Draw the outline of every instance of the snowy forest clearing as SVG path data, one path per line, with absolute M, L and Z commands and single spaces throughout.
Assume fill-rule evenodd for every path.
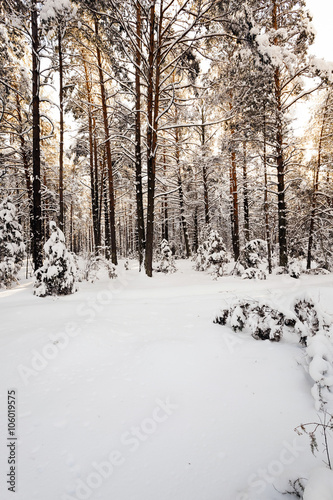
M 244 280 L 229 276 L 214 282 L 208 274 L 195 272 L 191 261 L 176 261 L 178 272 L 172 275 L 156 274 L 153 280 L 137 272 L 136 262 L 131 261 L 127 272 L 120 263 L 117 280 L 101 279 L 93 283 L 80 283 L 78 292 L 70 296 L 40 298 L 32 295 L 32 283 L 22 281 L 20 286 L 0 292 L 2 325 L 1 348 L 1 391 L 4 407 L 7 389 L 17 389 L 17 431 L 18 469 L 16 500 L 71 500 L 75 499 L 154 500 L 276 500 L 289 497 L 278 493 L 292 490 L 288 481 L 309 477 L 312 468 L 322 465 L 320 453 L 314 459 L 310 449 L 308 436 L 298 436 L 294 429 L 301 424 L 320 421 L 310 392 L 313 382 L 302 366 L 306 350 L 296 341 L 283 340 L 279 343 L 255 340 L 250 336 L 213 323 L 214 315 L 234 297 L 269 298 L 285 307 L 298 295 L 306 291 L 326 313 L 332 313 L 332 276 L 302 276 L 298 281 L 286 275 L 270 276 L 264 281 Z M 1 470 L 6 472 L 7 448 L 2 438 L 1 455 Z M 0 498 L 11 498 L 2 475 Z M 319 449 L 323 451 L 322 436 L 317 434 Z

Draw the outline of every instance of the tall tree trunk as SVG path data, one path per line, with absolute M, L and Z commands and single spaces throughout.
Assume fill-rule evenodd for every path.
M 274 85 L 276 109 L 276 154 L 277 174 L 278 196 L 278 229 L 279 251 L 279 266 L 286 267 L 288 263 L 287 242 L 287 212 L 285 196 L 285 165 L 283 155 L 283 134 L 282 111 L 282 89 L 280 69 L 277 67 L 274 72 Z M 273 8 L 272 21 L 273 27 L 276 31 L 278 28 L 278 16 L 276 0 L 273 0 Z M 275 44 L 278 44 L 277 40 L 275 40 Z
M 39 108 L 40 102 L 40 98 L 39 94 L 40 88 L 40 67 L 39 54 L 40 46 L 38 28 L 38 21 L 37 0 L 32 0 L 31 5 L 31 23 L 32 45 L 32 97 L 33 141 L 32 161 L 33 163 L 33 229 L 32 227 L 33 237 L 32 245 L 33 253 L 33 261 L 35 271 L 42 266 L 43 261 L 42 250 L 42 221 L 41 198 L 41 171 L 40 148 L 40 112 Z
M 317 195 L 319 187 L 319 176 L 321 165 L 322 145 L 323 141 L 324 129 L 328 110 L 329 94 L 328 92 L 327 96 L 324 110 L 318 146 L 317 160 L 316 165 L 314 171 L 314 184 L 311 202 L 311 210 L 310 221 L 309 234 L 307 254 L 307 269 L 311 269 L 312 256 L 313 238 L 315 225 L 315 221 L 317 208 Z
M 231 222 L 232 242 L 234 257 L 236 261 L 239 257 L 240 248 L 239 241 L 239 225 L 238 202 L 238 191 L 237 182 L 236 159 L 236 154 L 233 148 L 231 154 L 230 177 L 230 186 L 231 208 Z
M 157 36 L 157 49 L 155 55 L 155 6 L 156 0 L 152 0 L 150 7 L 149 48 L 148 66 L 147 111 L 148 120 L 147 135 L 147 163 L 148 185 L 147 227 L 145 261 L 145 269 L 147 276 L 152 277 L 153 246 L 154 234 L 154 198 L 155 192 L 156 170 L 157 134 L 158 114 L 159 108 L 161 48 L 161 40 L 163 13 L 163 0 L 160 1 L 160 12 Z
M 63 181 L 64 167 L 63 161 L 64 153 L 64 115 L 63 92 L 63 63 L 62 42 L 62 38 L 61 27 L 59 24 L 58 31 L 58 46 L 59 68 L 59 107 L 60 113 L 59 132 L 60 136 L 59 149 L 59 226 L 62 231 L 64 231 L 64 185 Z
M 232 245 L 233 249 L 234 257 L 235 261 L 238 260 L 240 252 L 239 231 L 239 220 L 238 197 L 237 172 L 236 159 L 236 155 L 234 143 L 233 138 L 235 131 L 233 125 L 231 125 L 231 161 L 229 174 L 230 176 L 230 204 L 231 226 Z M 229 110 L 233 109 L 232 97 L 233 98 L 232 92 L 230 92 Z
M 189 239 L 187 228 L 187 224 L 185 216 L 185 210 L 184 195 L 181 176 L 180 163 L 179 139 L 179 130 L 180 129 L 176 128 L 175 136 L 176 150 L 177 174 L 178 187 L 179 197 L 180 211 L 181 219 L 181 223 L 183 231 L 185 247 L 186 255 L 187 259 L 191 256 L 191 252 L 190 248 Z
M 141 135 L 141 81 L 140 83 L 141 49 L 142 45 L 141 40 L 142 33 L 141 32 L 141 8 L 140 1 L 137 0 L 136 9 L 137 9 L 136 30 L 137 39 L 135 78 L 136 102 L 135 125 L 135 144 L 136 188 L 137 220 L 138 247 L 139 261 L 139 268 L 140 272 L 143 261 L 143 255 L 145 244 L 144 214 L 143 207 L 142 169 Z
M 34 221 L 33 200 L 33 192 L 30 175 L 29 161 L 27 151 L 27 147 L 24 135 L 22 115 L 20 98 L 18 94 L 16 94 L 16 108 L 18 117 L 19 129 L 20 147 L 26 185 L 28 195 L 29 215 L 30 234 L 31 240 L 33 237 L 33 225 Z
M 89 155 L 90 177 L 91 196 L 92 212 L 95 254 L 98 254 L 100 249 L 101 241 L 100 215 L 98 185 L 98 160 L 96 136 L 96 127 L 92 112 L 92 106 L 91 85 L 89 79 L 88 69 L 85 61 L 83 58 L 84 64 L 86 85 L 88 105 L 88 121 L 89 143 Z
M 267 244 L 268 260 L 268 271 L 270 275 L 272 272 L 272 261 L 271 242 L 269 220 L 269 216 L 268 193 L 268 188 L 267 165 L 267 153 L 266 120 L 266 114 L 265 107 L 264 105 L 263 128 L 263 155 L 264 177 L 264 206 L 265 226 L 266 240 Z
M 110 253 L 111 245 L 111 240 L 110 229 L 109 216 L 108 195 L 108 191 L 105 160 L 103 157 L 103 169 L 102 184 L 103 188 L 102 195 L 104 203 L 104 220 L 105 242 L 105 256 L 108 261 L 111 256 L 111 251 Z
M 95 18 L 94 28 L 95 26 L 96 44 L 96 50 L 101 92 L 102 107 L 105 139 L 106 160 L 108 171 L 109 203 L 110 228 L 111 244 L 111 259 L 113 264 L 117 265 L 116 229 L 115 218 L 115 206 L 114 185 L 112 164 L 111 151 L 111 147 L 109 133 L 107 106 L 106 93 L 103 73 L 101 52 L 99 47 L 98 34 L 98 22 Z
M 195 253 L 197 252 L 199 244 L 198 225 L 198 206 L 196 205 L 194 209 L 194 217 L 193 215 L 194 221 L 194 225 L 193 244 L 193 249 Z
M 162 226 L 162 239 L 169 241 L 169 231 L 168 210 L 168 203 L 167 188 L 165 185 L 164 189 L 165 193 L 163 196 L 162 201 L 162 221 L 163 219 Z M 163 160 L 164 176 L 166 176 L 166 152 L 164 147 L 163 154 Z
M 249 241 L 250 237 L 250 233 L 249 212 L 249 204 L 248 191 L 247 168 L 246 142 L 244 140 L 243 142 L 243 199 L 244 221 L 244 231 L 245 241 Z
M 201 113 L 201 140 L 203 159 L 202 170 L 203 180 L 204 198 L 205 224 L 210 224 L 209 205 L 208 181 L 208 172 L 206 163 L 205 146 L 206 141 L 205 128 L 205 124 L 204 126 L 205 120 L 204 109 L 202 106 Z

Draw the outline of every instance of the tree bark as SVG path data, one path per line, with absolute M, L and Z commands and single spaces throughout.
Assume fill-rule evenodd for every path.
M 283 155 L 283 134 L 282 111 L 282 99 L 281 78 L 280 69 L 277 67 L 274 72 L 274 85 L 276 108 L 276 154 L 277 174 L 278 196 L 278 229 L 279 251 L 279 265 L 285 268 L 288 264 L 287 241 L 287 212 L 285 196 L 285 165 Z M 278 28 L 278 17 L 276 0 L 273 0 L 273 6 L 272 21 L 273 27 L 276 31 Z M 276 45 L 279 42 L 275 41 Z
M 314 185 L 311 202 L 311 210 L 310 221 L 309 234 L 307 254 L 307 269 L 311 269 L 312 255 L 313 240 L 316 214 L 317 210 L 317 195 L 319 187 L 319 175 L 321 166 L 322 144 L 323 143 L 324 127 L 325 126 L 328 109 L 329 94 L 327 94 L 327 97 L 324 110 L 318 146 L 318 150 L 316 166 L 314 172 Z
M 232 242 L 234 257 L 235 261 L 238 260 L 240 251 L 239 238 L 239 225 L 238 202 L 238 191 L 237 182 L 236 159 L 236 154 L 234 150 L 232 150 L 231 155 L 230 178 L 230 186 L 231 208 L 231 224 Z
M 249 211 L 249 205 L 248 190 L 247 169 L 247 165 L 246 144 L 244 140 L 243 145 L 243 199 L 244 221 L 244 232 L 245 240 L 247 243 L 250 239 L 250 232 Z
M 205 121 L 204 110 L 202 106 L 201 113 L 201 123 L 202 121 L 201 129 L 201 140 L 203 159 L 202 170 L 203 180 L 204 198 L 205 224 L 210 224 L 209 205 L 208 181 L 208 173 L 207 166 L 205 160 L 206 155 L 205 154 L 205 146 L 206 140 L 205 127 L 204 123 Z
M 99 47 L 98 34 L 98 22 L 95 18 L 95 22 L 96 48 L 97 59 L 99 74 L 99 78 L 101 91 L 101 95 L 103 118 L 105 138 L 106 164 L 107 162 L 108 176 L 109 200 L 110 235 L 111 237 L 111 259 L 113 264 L 117 265 L 116 229 L 115 220 L 115 206 L 114 185 L 112 164 L 110 139 L 109 134 L 109 130 L 107 108 L 106 93 L 103 73 L 101 52 Z
M 16 108 L 18 117 L 19 129 L 20 147 L 26 185 L 28 196 L 29 213 L 30 235 L 31 239 L 33 239 L 34 210 L 33 209 L 33 192 L 30 175 L 30 169 L 28 156 L 27 151 L 27 147 L 24 135 L 20 98 L 18 94 L 16 94 Z
M 179 139 L 179 129 L 177 128 L 175 133 L 176 151 L 177 173 L 178 188 L 179 196 L 180 211 L 181 219 L 181 223 L 183 231 L 185 247 L 186 255 L 187 259 L 191 256 L 191 252 L 187 228 L 187 224 L 185 216 L 185 211 L 184 194 L 183 190 L 181 174 L 180 165 Z
M 135 125 L 135 154 L 136 188 L 137 220 L 138 247 L 139 261 L 139 268 L 140 272 L 143 261 L 143 254 L 145 246 L 145 233 L 144 222 L 143 199 L 142 176 L 142 167 L 141 136 L 141 83 L 140 79 L 141 51 L 141 45 L 142 47 L 141 38 L 142 34 L 141 33 L 141 6 L 138 0 L 136 6 L 137 11 L 136 28 L 137 42 L 136 57 L 135 80 L 136 102 Z
M 88 122 L 89 144 L 89 156 L 90 178 L 92 213 L 93 224 L 94 244 L 95 253 L 98 255 L 101 244 L 100 212 L 99 204 L 98 181 L 98 163 L 97 146 L 96 142 L 94 121 L 92 113 L 92 106 L 91 85 L 89 81 L 89 77 L 87 65 L 83 58 L 84 64 L 86 85 L 88 105 Z
M 62 38 L 61 27 L 59 24 L 58 31 L 58 46 L 59 68 L 59 108 L 60 112 L 59 131 L 60 136 L 59 149 L 59 228 L 64 232 L 64 185 L 63 181 L 64 169 L 63 159 L 64 155 L 64 115 L 63 92 L 63 63 L 62 42 Z
M 267 165 L 267 152 L 266 121 L 266 115 L 265 108 L 264 106 L 263 127 L 263 155 L 264 177 L 264 206 L 265 226 L 266 240 L 267 244 L 268 260 L 268 271 L 270 275 L 272 272 L 272 261 L 271 242 L 269 222 L 269 216 L 268 193 L 268 188 Z
M 155 192 L 156 170 L 157 131 L 157 124 L 159 107 L 160 75 L 161 49 L 161 37 L 163 13 L 163 0 L 160 3 L 160 14 L 157 37 L 157 49 L 155 55 L 155 6 L 156 0 L 152 0 L 150 7 L 149 48 L 148 66 L 147 111 L 148 120 L 147 135 L 147 160 L 148 188 L 146 250 L 145 255 L 145 269 L 147 276 L 152 277 L 153 246 L 154 236 L 154 198 Z
M 40 148 L 40 99 L 39 95 L 40 89 L 40 69 L 39 52 L 40 46 L 38 28 L 38 21 L 37 0 L 32 0 L 31 5 L 31 24 L 32 46 L 32 94 L 33 146 L 32 158 L 33 166 L 33 225 L 32 229 L 33 235 L 32 247 L 33 251 L 33 262 L 35 271 L 42 266 L 43 262 L 42 249 L 42 221 L 41 198 L 41 171 Z

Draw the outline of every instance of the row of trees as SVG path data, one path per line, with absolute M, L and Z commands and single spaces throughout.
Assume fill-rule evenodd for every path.
M 73 251 L 89 250 L 103 254 L 116 265 L 118 254 L 136 253 L 147 274 L 151 277 L 154 247 L 162 238 L 172 242 L 173 251 L 187 257 L 196 251 L 210 228 L 217 228 L 237 261 L 242 245 L 255 237 L 267 241 L 269 270 L 276 247 L 279 266 L 287 267 L 289 255 L 306 255 L 309 269 L 314 255 L 321 264 L 329 267 L 330 255 L 332 200 L 331 178 L 332 94 L 330 83 L 331 66 L 308 56 L 308 47 L 313 41 L 311 19 L 302 0 L 249 0 L 241 3 L 231 0 L 155 0 L 148 2 L 137 0 L 87 0 L 80 2 L 65 0 L 6 0 L 0 6 L 0 91 L 1 113 L 0 118 L 1 198 L 11 195 L 17 204 L 35 269 L 41 268 L 43 262 L 42 247 L 49 234 L 49 220 L 57 220 Z M 292 120 L 294 107 L 316 89 L 321 89 L 309 131 L 300 139 L 293 135 Z

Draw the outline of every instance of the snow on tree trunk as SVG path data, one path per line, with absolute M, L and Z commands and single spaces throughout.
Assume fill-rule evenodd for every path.
M 25 248 L 22 235 L 22 229 L 17 219 L 16 208 L 9 197 L 0 203 L 0 287 L 11 287 L 12 282 L 16 280 L 16 276 L 22 264 Z
M 56 226 L 55 222 L 51 221 L 50 226 L 51 236 L 44 246 L 46 258 L 42 267 L 35 272 L 36 281 L 34 287 L 34 294 L 41 297 L 49 295 L 66 295 L 74 293 L 77 289 L 76 282 L 76 277 L 77 271 L 74 259 L 71 253 L 66 249 L 65 242 L 65 238 L 63 232 Z

